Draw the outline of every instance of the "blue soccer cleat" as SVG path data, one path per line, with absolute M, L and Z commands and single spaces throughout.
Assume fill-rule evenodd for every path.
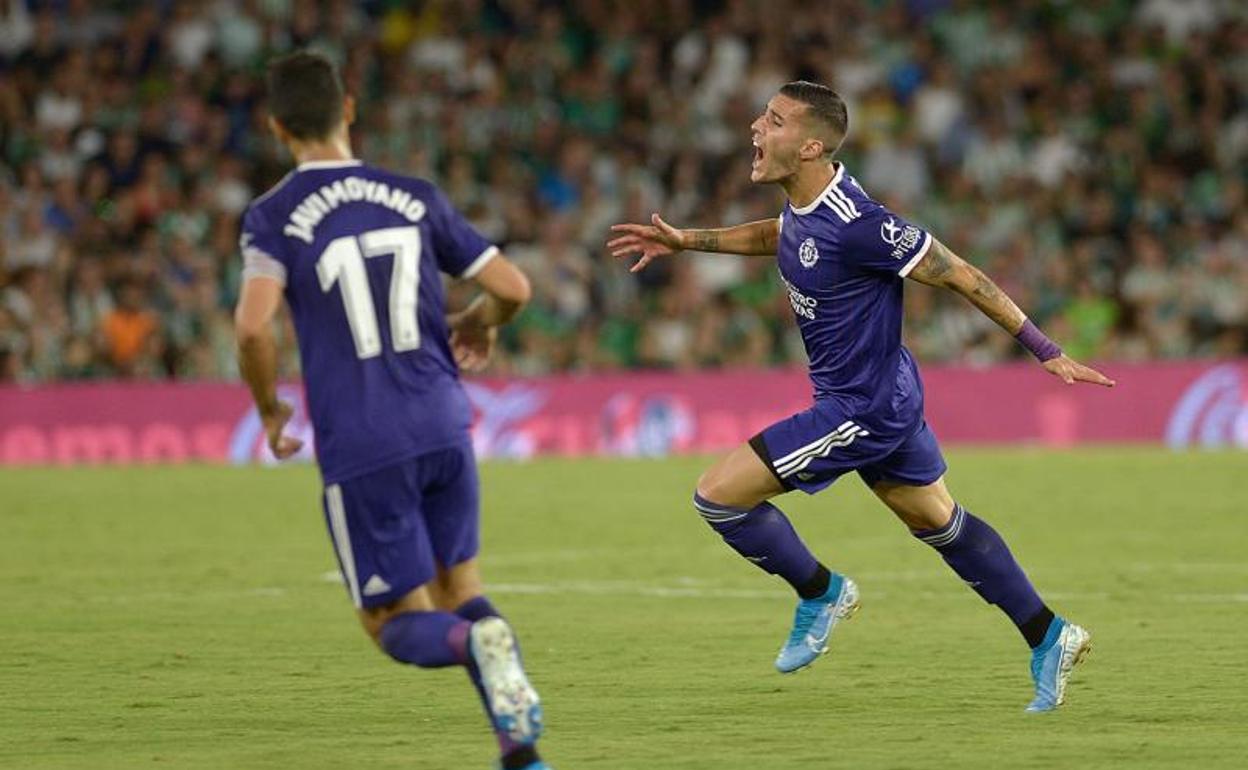
M 1082 661 L 1091 648 L 1091 634 L 1083 628 L 1058 617 L 1051 622 L 1044 640 L 1032 653 L 1031 673 L 1035 688 L 1035 697 L 1025 710 L 1028 712 L 1037 713 L 1051 711 L 1064 704 L 1067 682 L 1073 668 Z
M 833 573 L 827 590 L 824 595 L 815 599 L 799 600 L 796 610 L 792 629 L 788 639 L 775 661 L 776 669 L 782 673 L 790 673 L 811 665 L 818 656 L 826 653 L 831 633 L 838 620 L 852 616 L 859 609 L 859 591 L 854 581 L 837 573 Z
M 515 637 L 509 625 L 500 617 L 488 617 L 474 623 L 469 632 L 469 651 L 479 670 L 488 708 L 495 728 L 519 744 L 532 744 L 540 736 L 542 729 L 542 710 L 538 695 L 528 680 L 521 663 Z M 536 767 L 541 768 L 546 766 L 539 763 Z

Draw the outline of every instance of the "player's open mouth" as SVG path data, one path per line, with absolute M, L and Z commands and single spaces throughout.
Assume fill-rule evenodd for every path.
M 764 154 L 763 148 L 755 141 L 753 144 L 753 160 L 752 165 L 756 167 L 760 163 L 763 158 Z

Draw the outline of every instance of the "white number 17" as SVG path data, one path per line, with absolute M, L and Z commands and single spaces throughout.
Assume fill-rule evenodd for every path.
M 364 259 L 390 254 L 394 257 L 390 280 L 389 311 L 392 345 L 397 352 L 416 350 L 420 347 L 420 332 L 417 313 L 419 291 L 421 246 L 420 230 L 414 226 L 374 229 L 357 236 L 342 236 L 330 242 L 317 261 L 316 269 L 322 291 L 329 292 L 337 282 L 341 284 L 343 303 L 358 357 L 363 360 L 381 354 L 382 342 Z

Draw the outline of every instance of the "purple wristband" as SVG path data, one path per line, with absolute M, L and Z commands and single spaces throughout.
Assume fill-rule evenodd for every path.
M 1043 333 L 1031 320 L 1027 319 L 1020 330 L 1014 337 L 1042 363 L 1058 357 L 1063 354 L 1061 348 Z

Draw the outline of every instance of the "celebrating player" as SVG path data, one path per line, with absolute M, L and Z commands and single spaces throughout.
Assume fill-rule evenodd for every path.
M 293 410 L 275 396 L 275 346 L 270 323 L 284 295 L 295 322 L 324 490 L 324 512 L 341 571 L 365 631 L 394 660 L 426 668 L 464 665 L 481 697 L 500 744 L 503 770 L 547 768 L 534 747 L 542 726 L 539 699 L 524 673 L 513 631 L 483 594 L 478 568 L 478 478 L 469 435 L 470 405 L 458 379 L 458 364 L 471 368 L 485 364 L 499 326 L 513 317 L 531 296 L 526 277 L 462 219 L 433 184 L 365 165 L 352 157 L 348 133 L 355 111 L 330 60 L 320 55 L 300 51 L 273 62 L 268 73 L 270 128 L 299 164 L 275 188 L 253 201 L 244 216 L 241 238 L 245 279 L 236 313 L 240 366 L 259 410 L 273 455 L 285 459 L 300 450 L 300 442 L 282 432 Z M 446 317 L 440 272 L 476 282 L 485 292 L 463 311 Z
M 986 275 L 954 254 L 936 238 L 870 198 L 834 156 L 849 127 L 843 99 L 826 86 L 799 80 L 783 86 L 751 126 L 754 149 L 751 182 L 780 184 L 789 199 L 780 217 L 722 229 L 680 230 L 653 214 L 651 224 L 620 224 L 608 246 L 615 257 L 641 256 L 631 268 L 637 272 L 658 257 L 693 250 L 776 257 L 810 361 L 814 406 L 770 426 L 709 468 L 698 481 L 693 505 L 733 549 L 763 569 L 786 580 L 799 596 L 792 630 L 775 663 L 786 674 L 809 665 L 825 651 L 835 623 L 858 609 L 858 588 L 848 577 L 830 571 L 814 557 L 770 498 L 796 488 L 813 495 L 853 470 L 920 540 L 933 547 L 970 587 L 1009 616 L 1032 650 L 1031 671 L 1036 691 L 1027 711 L 1049 711 L 1063 704 L 1069 674 L 1091 646 L 1088 631 L 1054 614 L 1037 593 L 997 531 L 953 500 L 943 480 L 947 466 L 923 414 L 923 390 L 916 364 L 901 342 L 903 278 L 956 291 L 1018 340 L 1052 373 L 1068 384 L 1084 382 L 1113 386 L 1112 380 L 1064 355 Z

